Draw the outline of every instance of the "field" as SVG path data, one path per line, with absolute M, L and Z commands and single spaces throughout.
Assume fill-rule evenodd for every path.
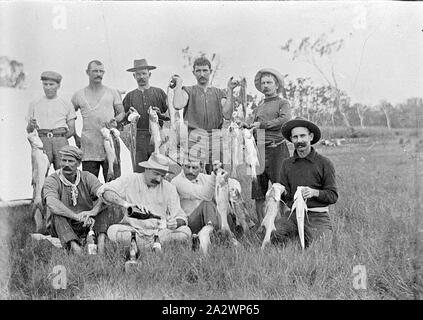
M 14 299 L 404 299 L 423 298 L 422 239 L 421 224 L 416 223 L 416 211 L 419 207 L 419 182 L 421 178 L 421 159 L 416 158 L 412 142 L 399 144 L 400 139 L 407 140 L 412 136 L 406 132 L 396 134 L 382 134 L 369 138 L 348 139 L 345 145 L 334 148 L 318 146 L 318 151 L 327 156 L 334 162 L 337 173 L 339 194 L 338 203 L 330 208 L 334 231 L 330 237 L 314 243 L 307 251 L 302 251 L 298 243 L 291 243 L 284 247 L 268 247 L 262 253 L 259 240 L 253 236 L 244 237 L 241 248 L 228 248 L 224 246 L 213 246 L 208 257 L 204 257 L 198 252 L 192 252 L 190 246 L 167 245 L 160 256 L 148 251 L 143 252 L 141 270 L 133 274 L 124 274 L 125 248 L 108 242 L 105 257 L 95 256 L 76 257 L 40 242 L 33 242 L 27 237 L 32 227 L 24 208 L 14 210 L 9 216 L 11 278 L 9 282 L 9 298 Z M 67 271 L 67 288 L 63 290 L 54 290 L 51 273 L 55 265 L 64 265 Z M 364 266 L 367 274 L 366 289 L 355 290 L 353 268 L 359 265 Z M 244 199 L 249 197 L 249 182 L 243 179 Z M 252 209 L 252 203 L 248 200 L 248 207 Z

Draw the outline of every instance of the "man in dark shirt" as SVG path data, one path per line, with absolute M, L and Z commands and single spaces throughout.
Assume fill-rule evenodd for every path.
M 316 152 L 312 145 L 318 142 L 321 136 L 320 129 L 313 123 L 300 117 L 298 117 L 287 122 L 282 128 L 282 132 L 285 138 L 293 143 L 295 148 L 293 156 L 283 161 L 279 182 L 285 187 L 284 191 L 282 195 L 282 200 L 286 202 L 287 206 L 291 208 L 293 204 L 293 198 L 298 186 L 303 186 L 302 195 L 308 207 L 308 211 L 304 220 L 304 231 L 306 246 L 310 245 L 311 241 L 320 237 L 332 229 L 328 206 L 335 203 L 338 198 L 334 166 L 330 160 Z M 295 211 L 289 218 L 289 212 L 284 212 L 281 219 L 275 222 L 276 230 L 272 235 L 272 241 L 283 241 L 298 234 Z
M 209 175 L 212 170 L 212 164 L 215 159 L 222 162 L 222 154 L 220 129 L 222 129 L 223 119 L 230 119 L 233 111 L 233 89 L 239 84 L 230 77 L 227 86 L 227 91 L 211 86 L 209 82 L 212 70 L 210 61 L 204 57 L 200 57 L 195 60 L 193 66 L 193 74 L 196 78 L 197 84 L 193 86 L 186 86 L 182 87 L 182 79 L 178 76 L 173 76 L 176 83 L 174 90 L 174 105 L 175 109 L 179 110 L 184 108 L 184 120 L 188 124 L 189 138 L 188 147 L 191 153 L 191 148 L 198 147 L 197 152 L 201 149 L 205 154 L 203 158 L 206 164 L 206 171 Z M 219 155 L 218 159 L 213 156 Z M 213 130 L 216 132 L 212 135 Z
M 257 89 L 265 95 L 264 101 L 255 109 L 254 122 L 250 125 L 243 123 L 242 127 L 252 128 L 256 129 L 255 135 L 257 145 L 257 130 L 265 130 L 265 146 L 263 148 L 258 145 L 258 151 L 264 150 L 264 154 L 261 153 L 259 159 L 261 167 L 265 170 L 258 170 L 262 173 L 257 176 L 257 180 L 253 180 L 252 187 L 252 199 L 255 199 L 256 205 L 256 210 L 259 226 L 264 216 L 264 205 L 265 195 L 268 189 L 269 180 L 273 183 L 277 182 L 281 169 L 282 161 L 289 157 L 289 151 L 281 131 L 281 126 L 291 118 L 291 110 L 289 101 L 279 96 L 284 91 L 283 82 L 283 76 L 276 70 L 269 68 L 265 68 L 258 71 L 255 77 L 255 85 Z
M 123 100 L 123 104 L 126 115 L 123 124 L 128 123 L 127 117 L 128 118 L 130 107 L 134 108 L 139 113 L 140 117 L 137 124 L 136 143 L 136 150 L 134 170 L 136 172 L 144 172 L 144 168 L 136 165 L 138 163 L 145 161 L 147 161 L 154 150 L 154 146 L 150 143 L 151 139 L 151 135 L 149 131 L 149 117 L 148 110 L 151 105 L 158 114 L 160 127 L 162 125 L 164 120 L 170 120 L 162 114 L 166 112 L 167 108 L 165 92 L 161 89 L 156 87 L 150 86 L 149 81 L 152 73 L 149 71 L 157 68 L 148 64 L 145 58 L 138 60 L 134 60 L 134 67 L 126 70 L 133 73 L 134 78 L 137 82 L 138 88 L 128 93 Z

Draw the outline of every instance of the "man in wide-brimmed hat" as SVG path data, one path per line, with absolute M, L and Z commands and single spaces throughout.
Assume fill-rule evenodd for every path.
M 52 71 L 46 71 L 41 74 L 42 85 L 45 95 L 34 102 L 30 103 L 27 114 L 27 132 L 30 133 L 36 128 L 43 145 L 43 149 L 48 156 L 49 162 L 53 164 L 56 170 L 60 168 L 60 157 L 59 150 L 64 146 L 69 144 L 67 140 L 75 134 L 75 122 L 76 116 L 74 108 L 70 102 L 58 96 L 57 93 L 61 85 L 62 76 L 58 72 Z
M 172 240 L 180 240 L 185 241 L 190 239 L 191 232 L 187 224 L 187 216 L 181 207 L 179 197 L 176 189 L 174 185 L 164 179 L 167 173 L 171 173 L 170 168 L 170 160 L 165 156 L 158 153 L 153 153 L 148 160 L 138 163 L 146 170 L 141 173 L 133 173 L 129 175 L 121 177 L 102 186 L 96 194 L 108 204 L 116 204 L 124 209 L 122 220 L 117 224 L 110 226 L 108 233 L 109 238 L 113 241 L 123 242 L 129 244 L 131 237 L 131 231 L 137 231 L 137 241 L 140 247 L 147 245 L 151 245 L 155 234 L 158 234 L 159 238 L 162 243 Z M 129 217 L 126 210 L 131 207 L 136 207 L 143 212 L 149 212 L 161 218 L 160 220 L 154 218 L 142 220 Z
M 264 150 L 264 154 L 261 152 L 259 157 L 261 174 L 257 175 L 257 180 L 253 180 L 252 185 L 252 199 L 255 199 L 257 217 L 260 224 L 264 216 L 264 207 L 265 195 L 268 189 L 269 181 L 273 183 L 276 182 L 279 176 L 283 159 L 289 158 L 289 151 L 281 131 L 281 126 L 291 118 L 291 108 L 288 101 L 279 95 L 284 92 L 283 77 L 277 70 L 270 68 L 263 68 L 257 72 L 254 81 L 256 88 L 264 94 L 264 99 L 254 111 L 254 122 L 248 125 L 244 123 L 240 126 L 255 130 L 254 134 L 260 151 Z M 257 130 L 264 130 L 264 149 L 259 145 L 262 141 L 257 140 Z
M 126 116 L 122 124 L 128 124 L 128 116 L 133 110 L 137 111 L 140 116 L 137 123 L 135 161 L 133 164 L 135 172 L 143 172 L 144 168 L 140 166 L 137 166 L 137 163 L 147 160 L 154 151 L 154 146 L 150 143 L 151 139 L 151 135 L 149 129 L 149 117 L 148 110 L 151 105 L 158 114 L 159 118 L 159 123 L 162 127 L 163 120 L 170 120 L 162 114 L 167 111 L 166 94 L 161 88 L 150 86 L 151 70 L 155 70 L 157 66 L 149 65 L 146 59 L 139 59 L 134 60 L 133 67 L 126 70 L 126 71 L 131 72 L 138 85 L 138 87 L 127 94 L 123 100 L 123 104 Z
M 86 72 L 89 81 L 89 85 L 79 90 L 73 95 L 71 100 L 76 111 L 80 109 L 82 117 L 83 124 L 80 142 L 80 147 L 83 152 L 82 167 L 83 171 L 89 171 L 97 177 L 102 166 L 104 181 L 108 181 L 108 173 L 113 171 L 115 177 L 120 176 L 120 155 L 116 154 L 118 162 L 114 166 L 113 170 L 109 170 L 109 163 L 106 157 L 106 152 L 104 146 L 104 139 L 100 129 L 106 127 L 116 127 L 117 123 L 123 120 L 125 115 L 120 94 L 116 89 L 103 85 L 102 81 L 105 74 L 105 69 L 103 63 L 98 60 L 93 60 L 88 63 Z
M 172 77 L 176 83 L 173 100 L 175 109 L 179 110 L 184 109 L 184 120 L 187 122 L 189 135 L 188 147 L 199 147 L 203 149 L 206 155 L 205 163 L 207 173 L 212 172 L 212 164 L 214 160 L 219 160 L 223 163 L 223 151 L 221 137 L 216 129 L 221 129 L 223 124 L 224 119 L 230 120 L 233 112 L 233 90 L 238 85 L 238 81 L 233 81 L 233 77 L 229 78 L 226 91 L 222 89 L 214 87 L 210 85 L 210 78 L 212 73 L 211 62 L 205 57 L 200 57 L 194 60 L 193 67 L 193 74 L 197 80 L 197 84 L 192 86 L 182 86 L 182 78 L 176 75 Z M 212 130 L 216 131 L 212 135 Z
M 60 152 L 61 158 L 61 168 L 46 178 L 42 192 L 43 200 L 47 208 L 47 227 L 51 235 L 59 238 L 64 248 L 71 249 L 76 253 L 82 253 L 81 246 L 84 238 L 87 236 L 90 226 L 94 225 L 93 229 L 97 236 L 98 253 L 104 253 L 104 243 L 106 236 L 107 229 L 111 223 L 109 211 L 98 198 L 96 194 L 101 185 L 100 181 L 94 175 L 87 171 L 80 171 L 78 168 L 83 158 L 83 153 L 78 147 L 68 145 L 61 148 Z
M 329 205 L 336 203 L 338 196 L 335 171 L 333 163 L 326 157 L 318 153 L 312 145 L 316 144 L 322 135 L 318 126 L 312 122 L 300 117 L 298 117 L 287 122 L 282 128 L 282 132 L 285 138 L 294 144 L 295 150 L 293 156 L 283 161 L 279 182 L 284 188 L 282 199 L 290 209 L 293 204 L 294 195 L 298 186 L 302 187 L 302 195 L 307 204 L 308 210 L 307 215 L 304 219 L 304 232 L 306 245 L 309 245 L 312 240 L 320 237 L 328 232 L 332 229 L 329 214 Z M 296 211 L 289 217 L 289 211 L 285 211 L 281 220 L 275 222 L 276 230 L 272 235 L 273 240 L 277 240 L 284 241 L 298 234 L 296 219 Z

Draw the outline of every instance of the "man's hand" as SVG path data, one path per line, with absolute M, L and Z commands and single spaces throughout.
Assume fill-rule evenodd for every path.
M 182 79 L 179 75 L 174 75 L 171 77 L 171 81 L 174 80 L 176 84 L 174 88 L 173 89 L 177 88 L 176 87 L 180 88 L 178 87 L 182 87 L 183 80 Z
M 237 125 L 242 129 L 242 128 L 246 128 L 248 129 L 250 128 L 250 124 L 247 123 L 242 121 L 237 121 Z
M 216 175 L 218 173 L 216 172 L 220 169 L 223 170 L 223 166 L 222 162 L 221 162 L 218 160 L 214 160 L 213 163 L 213 171 Z
M 260 122 L 253 122 L 255 123 L 251 124 L 249 129 L 253 128 L 254 129 L 256 130 L 260 128 Z
M 239 81 L 233 79 L 233 77 L 230 77 L 227 84 L 228 91 L 232 92 L 234 89 L 235 88 L 240 85 Z
M 28 128 L 28 132 L 33 132 L 35 128 L 36 129 L 39 129 L 39 127 L 35 118 L 31 118 L 28 123 L 27 130 Z
M 168 218 L 167 221 L 167 228 L 171 230 L 175 230 L 177 227 L 177 222 L 175 218 Z
M 90 210 L 87 211 L 83 211 L 78 214 L 78 217 L 80 217 L 80 219 L 84 219 L 88 217 L 93 217 L 97 215 L 95 214 Z
M 117 128 L 117 123 L 116 119 L 112 118 L 114 119 L 112 119 L 107 123 L 105 125 L 106 128 L 109 129 L 113 128 Z
M 165 121 L 169 121 L 170 119 L 169 117 L 162 113 L 161 114 L 161 110 L 157 107 L 152 107 L 153 111 L 155 111 L 156 112 L 159 119 Z
M 314 197 L 318 197 L 319 195 L 319 190 L 310 188 L 311 187 L 303 187 L 302 190 L 302 195 L 304 199 L 308 199 Z

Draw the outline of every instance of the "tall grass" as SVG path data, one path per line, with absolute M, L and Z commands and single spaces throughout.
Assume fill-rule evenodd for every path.
M 157 255 L 147 250 L 142 253 L 140 270 L 132 274 L 124 274 L 125 248 L 108 242 L 105 256 L 74 256 L 41 242 L 33 242 L 27 237 L 31 227 L 29 218 L 25 212 L 14 213 L 10 222 L 13 227 L 10 240 L 12 273 L 9 289 L 11 298 L 18 299 L 279 299 L 413 299 L 413 290 L 419 291 L 422 299 L 422 273 L 418 270 L 419 282 L 413 282 L 415 257 L 413 251 L 415 237 L 413 221 L 413 179 L 412 160 L 409 154 L 403 152 L 396 141 L 382 141 L 368 150 L 368 145 L 350 144 L 335 148 L 318 147 L 320 152 L 328 156 L 335 163 L 340 197 L 337 204 L 331 207 L 333 231 L 329 237 L 315 242 L 303 252 L 298 242 L 291 242 L 285 247 L 268 246 L 264 251 L 260 251 L 260 240 L 252 235 L 241 239 L 242 247 L 233 248 L 213 245 L 207 258 L 191 250 L 190 245 L 168 244 L 161 255 Z M 66 266 L 68 281 L 66 290 L 54 290 L 49 275 L 56 264 Z M 367 290 L 354 290 L 353 285 L 353 268 L 357 265 L 365 265 L 367 272 Z M 241 181 L 248 208 L 253 212 L 253 203 L 250 199 L 250 182 L 244 177 Z

